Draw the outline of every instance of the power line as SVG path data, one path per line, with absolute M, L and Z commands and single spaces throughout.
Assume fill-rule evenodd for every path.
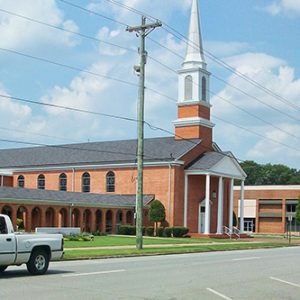
M 119 24 L 123 26 L 128 26 L 128 24 L 122 22 L 106 16 L 97 12 L 94 11 L 83 7 L 79 5 L 75 4 L 65 0 L 57 0 L 63 3 L 78 9 L 88 13 L 93 14 L 97 16 L 105 19 Z
M 13 50 L 5 48 L 0 47 L 0 50 L 5 52 L 14 54 L 28 58 L 47 63 L 61 67 L 62 67 L 75 71 L 80 72 L 99 77 L 104 78 L 122 83 L 128 85 L 137 87 L 138 85 L 134 83 L 117 78 L 101 74 L 86 70 L 75 67 L 58 62 L 43 58 L 39 57 Z
M 3 9 L 0 8 L 0 12 L 3 12 L 10 15 L 15 16 L 19 18 L 45 26 L 58 30 L 76 35 L 84 38 L 87 39 L 95 41 L 112 46 L 117 47 L 124 50 L 132 52 L 137 53 L 137 51 L 133 49 L 123 46 L 114 43 L 108 42 L 98 38 L 94 37 L 81 33 L 64 28 L 60 26 L 53 25 L 39 20 L 32 18 L 19 14 Z
M 297 110 L 300 111 L 300 107 L 281 96 L 273 92 L 273 91 L 262 85 L 258 82 L 252 79 L 246 75 L 240 72 L 207 50 L 203 49 L 207 56 L 211 59 L 217 63 L 246 81 L 252 85 L 262 90 L 269 95 Z M 169 25 L 165 22 L 161 23 L 165 26 L 161 27 L 167 32 L 171 34 L 178 39 L 183 41 L 187 44 L 193 46 L 195 49 L 200 50 L 199 47 L 192 42 L 184 35 Z M 114 0 L 106 0 L 106 1 L 128 10 L 137 14 L 146 16 L 152 20 L 156 20 L 156 18 L 146 13 Z

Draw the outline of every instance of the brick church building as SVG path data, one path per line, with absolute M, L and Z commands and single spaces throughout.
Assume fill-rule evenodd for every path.
M 134 224 L 134 216 L 136 185 L 136 140 L 113 141 L 16 149 L 0 150 L 0 173 L 1 177 L 0 200 L 0 212 L 9 214 L 16 225 L 16 218 L 23 218 L 26 230 L 33 230 L 38 226 L 78 226 L 87 231 L 96 231 L 115 232 L 118 224 Z M 144 220 L 147 221 L 147 209 L 154 198 L 160 200 L 166 208 L 166 220 L 170 226 L 188 226 L 191 233 L 222 234 L 224 226 L 233 228 L 233 179 L 240 179 L 242 183 L 240 195 L 241 203 L 241 231 L 243 231 L 243 188 L 246 175 L 233 155 L 229 152 L 223 152 L 213 141 L 213 124 L 210 119 L 211 106 L 209 96 L 210 75 L 204 58 L 197 0 L 193 0 L 186 56 L 181 68 L 178 72 L 178 116 L 174 122 L 175 136 L 145 139 L 144 186 Z

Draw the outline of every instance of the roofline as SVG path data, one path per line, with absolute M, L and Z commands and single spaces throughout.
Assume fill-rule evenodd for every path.
M 185 175 L 208 175 L 220 177 L 241 180 L 245 179 L 244 177 L 238 176 L 232 176 L 232 174 L 229 174 L 217 172 L 213 172 L 209 170 L 187 170 L 189 171 L 185 171 Z
M 91 164 L 85 165 L 87 164 L 77 165 L 65 165 L 61 166 L 35 167 L 34 166 L 30 167 L 24 167 L 16 168 L 12 169 L 12 172 L 36 171 L 55 170 L 64 170 L 68 169 L 72 170 L 81 169 L 98 169 L 119 168 L 128 168 L 137 167 L 137 163 L 123 163 L 121 164 Z M 150 162 L 144 162 L 144 166 L 147 167 L 157 167 L 173 165 L 178 166 L 184 165 L 184 162 L 180 160 L 172 160 L 174 161 Z
M 231 160 L 239 170 L 242 175 L 239 179 L 246 179 L 247 177 L 247 175 L 238 162 L 233 154 L 230 152 L 232 155 L 233 156 L 227 155 L 223 152 L 220 153 L 224 155 L 224 157 L 214 165 L 214 167 L 221 163 L 225 158 L 226 160 L 226 157 L 230 158 Z
M 67 207 L 79 207 L 110 208 L 133 208 L 136 206 L 134 205 L 119 205 L 121 206 L 115 205 L 110 205 L 104 204 L 102 205 L 97 203 L 93 203 L 79 202 L 76 203 L 68 201 L 64 202 L 63 200 L 59 201 L 60 200 L 42 200 L 22 199 L 18 199 L 6 197 L 7 198 L 2 198 L 0 199 L 0 203 L 5 204 L 9 206 L 9 204 L 20 204 L 20 206 L 27 204 L 42 205 L 53 205 Z M 150 201 L 151 203 L 151 200 L 145 204 L 146 207 Z
M 249 186 L 244 186 L 244 190 L 300 190 L 300 185 L 256 185 L 257 186 L 253 185 Z M 236 186 L 235 185 L 234 190 L 240 190 L 241 188 L 240 186 Z

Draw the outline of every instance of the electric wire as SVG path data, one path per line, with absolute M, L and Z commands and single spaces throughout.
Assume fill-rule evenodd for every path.
M 226 69 L 230 71 L 239 77 L 243 79 L 255 87 L 260 89 L 269 95 L 297 110 L 300 111 L 300 107 L 281 96 L 275 93 L 271 90 L 244 74 L 240 72 L 221 59 L 216 56 L 209 51 L 205 49 L 203 50 L 207 57 L 208 57 Z M 195 50 L 200 50 L 198 46 L 191 41 L 184 35 L 165 22 L 162 21 L 163 26 L 162 27 L 165 31 L 169 33 L 178 39 L 184 42 L 188 45 L 193 46 Z M 118 6 L 140 15 L 148 17 L 149 19 L 156 20 L 156 18 L 142 11 L 138 10 L 114 0 L 104 0 L 114 4 Z

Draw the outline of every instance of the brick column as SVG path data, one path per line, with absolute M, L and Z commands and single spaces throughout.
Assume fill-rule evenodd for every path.
M 116 223 L 117 215 L 117 211 L 119 210 L 112 210 L 112 233 L 115 234 L 116 232 L 116 225 L 117 221 Z
M 26 207 L 27 211 L 26 216 L 26 226 L 25 231 L 30 232 L 31 232 L 32 222 L 32 207 Z
M 96 230 L 96 210 L 94 209 L 89 210 L 91 211 L 90 226 L 91 232 L 95 232 Z
M 59 209 L 57 208 L 53 208 L 53 212 L 54 216 L 53 214 L 53 219 L 54 227 L 59 227 Z
M 282 199 L 282 233 L 283 233 L 287 232 L 286 228 L 287 229 L 286 225 L 287 227 L 286 220 L 286 199 Z
M 78 208 L 79 214 L 78 218 L 79 224 L 79 226 L 81 230 L 82 232 L 84 228 L 83 227 L 83 216 L 84 208 Z
M 17 219 L 17 207 L 13 205 L 11 207 L 12 211 L 11 212 L 11 220 L 13 225 L 13 229 L 16 230 L 16 226 L 17 222 L 16 223 Z
M 47 208 L 45 207 L 41 207 L 43 206 L 37 208 L 41 209 L 40 210 L 40 222 L 39 226 L 42 227 L 46 227 L 47 223 L 46 225 L 46 212 Z
M 106 231 L 106 215 L 107 209 L 102 209 L 102 217 L 101 224 L 102 222 L 101 226 L 101 230 L 104 234 Z

